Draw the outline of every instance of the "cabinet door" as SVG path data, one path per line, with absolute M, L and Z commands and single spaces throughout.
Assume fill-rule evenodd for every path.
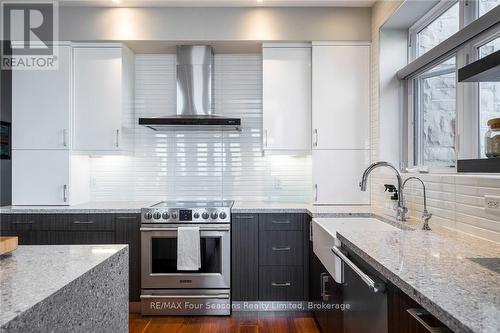
M 231 291 L 233 301 L 256 301 L 259 297 L 259 288 L 258 237 L 258 224 L 259 214 L 232 214 L 231 233 Z
M 71 83 L 71 47 L 62 45 L 58 50 L 58 68 L 54 70 L 20 70 L 12 71 L 12 149 L 70 149 Z
M 321 45 L 312 47 L 312 107 L 313 149 L 369 149 L 370 113 L 370 47 L 366 45 Z
M 121 134 L 122 90 L 122 52 L 120 48 L 74 48 L 74 105 L 75 109 L 74 134 L 74 149 L 80 151 L 114 151 L 119 150 Z
M 314 150 L 312 154 L 312 166 L 314 190 L 314 203 L 323 204 L 369 204 L 369 191 L 363 192 L 359 189 L 359 184 L 364 170 L 370 163 L 370 150 Z
M 136 302 L 140 301 L 141 281 L 141 270 L 140 229 L 141 218 L 139 214 L 119 214 L 115 216 L 116 231 L 115 242 L 118 244 L 129 244 L 129 297 L 130 301 Z
M 46 150 L 12 150 L 12 205 L 68 205 L 70 200 L 69 196 L 70 174 L 70 151 Z
M 294 48 L 263 48 L 263 145 L 265 150 L 310 150 L 310 112 L 311 76 L 310 67 L 311 49 L 304 47 Z

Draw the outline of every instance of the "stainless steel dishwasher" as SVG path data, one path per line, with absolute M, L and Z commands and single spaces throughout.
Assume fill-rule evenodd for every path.
M 332 249 L 333 254 L 342 260 L 343 272 L 342 276 L 343 292 L 343 303 L 350 306 L 348 310 L 347 307 L 343 314 L 343 319 L 344 333 L 384 333 L 388 332 L 387 296 L 385 290 L 386 288 L 385 281 L 378 277 L 374 270 L 357 257 L 356 255 L 347 251 L 344 248 L 334 247 Z

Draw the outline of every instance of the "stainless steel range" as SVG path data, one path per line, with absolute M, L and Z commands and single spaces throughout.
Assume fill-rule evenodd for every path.
M 141 270 L 142 274 L 141 283 L 141 298 L 142 314 L 147 315 L 230 315 L 230 224 L 232 201 L 204 202 L 174 202 L 161 202 L 153 206 L 141 210 L 142 217 L 141 224 L 141 247 L 142 255 Z M 177 241 L 178 227 L 193 226 L 199 227 L 200 245 L 200 269 L 191 271 L 178 270 L 177 263 Z

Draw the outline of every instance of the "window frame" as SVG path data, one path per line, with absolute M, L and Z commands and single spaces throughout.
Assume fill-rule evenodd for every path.
M 432 23 L 444 13 L 458 2 L 461 3 L 461 0 L 442 0 L 437 4 L 428 12 L 421 18 L 414 23 L 408 30 L 409 62 L 414 60 L 417 58 L 418 40 L 417 36 L 419 32 L 420 32 Z M 463 6 L 459 5 L 459 31 L 463 26 L 461 11 Z
M 429 66 L 416 73 L 407 79 L 407 122 L 408 120 L 407 129 L 407 159 L 405 164 L 407 168 L 420 168 L 424 166 L 427 167 L 430 173 L 445 173 L 456 172 L 456 161 L 454 166 L 438 166 L 420 165 L 416 164 L 416 147 L 421 145 L 416 130 L 416 126 L 419 125 L 419 132 L 421 132 L 421 121 L 417 122 L 417 115 L 418 105 L 422 103 L 413 97 L 417 95 L 419 87 L 417 81 L 423 79 L 433 77 L 442 74 L 449 73 L 449 70 L 438 71 L 424 75 L 427 71 L 452 58 L 455 57 L 455 67 L 458 68 L 459 56 L 458 52 L 453 52 L 442 59 L 438 59 Z M 458 121 L 455 121 L 455 154 L 458 161 L 458 151 L 457 147 L 458 141 Z M 457 83 L 456 102 L 456 119 L 458 119 L 459 90 Z M 423 152 L 419 151 L 419 159 L 423 159 Z
M 402 163 L 402 168 L 419 168 L 423 167 L 415 164 L 415 150 L 420 143 L 416 141 L 415 124 L 416 101 L 413 99 L 416 95 L 415 79 L 423 73 L 454 56 L 456 57 L 456 70 L 478 59 L 477 48 L 500 36 L 500 22 L 498 24 L 479 34 L 466 44 L 436 59 L 427 65 L 421 68 L 411 76 L 404 80 L 405 98 L 404 104 L 406 108 L 404 115 L 406 126 L 403 137 L 405 141 Z M 425 166 L 430 173 L 441 174 L 457 174 L 457 160 L 468 159 L 472 156 L 480 157 L 479 119 L 479 83 L 460 84 L 457 82 L 456 100 L 455 143 L 455 154 L 456 158 L 455 167 Z M 427 13 L 408 29 L 408 64 L 416 59 L 417 49 L 417 34 L 425 28 L 458 2 L 459 6 L 459 31 L 472 22 L 479 18 L 478 0 L 442 0 Z

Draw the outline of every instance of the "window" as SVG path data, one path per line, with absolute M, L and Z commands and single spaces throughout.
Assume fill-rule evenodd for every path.
M 455 33 L 459 31 L 459 2 L 456 2 L 424 27 L 416 33 L 416 39 L 417 43 L 416 52 L 416 57 L 417 57 L 427 52 L 434 47 L 442 42 Z M 425 24 L 425 22 L 421 24 Z
M 500 5 L 500 0 L 478 0 L 478 17 L 480 17 L 497 6 Z
M 454 167 L 456 159 L 455 145 L 456 127 L 456 104 L 457 98 L 456 94 L 457 90 L 456 71 L 456 58 L 453 57 L 418 76 L 414 79 L 414 127 L 413 131 L 414 135 L 414 165 L 420 166 L 443 167 Z
M 485 157 L 484 148 L 484 136 L 487 130 L 487 120 L 500 117 L 500 82 L 481 82 L 478 87 L 479 91 L 478 97 L 479 103 L 478 107 L 479 111 L 479 147 L 480 157 Z M 500 50 L 500 37 L 497 38 L 480 46 L 477 48 L 478 58 L 482 58 L 496 51 Z
M 405 80 L 408 93 L 407 113 L 408 125 L 405 135 L 407 156 L 406 167 L 429 167 L 431 172 L 450 172 L 456 165 L 457 159 L 471 159 L 484 158 L 484 136 L 487 129 L 487 120 L 500 117 L 500 82 L 457 83 L 457 69 L 499 50 L 500 50 L 500 24 L 491 25 L 480 17 L 500 5 L 500 0 L 442 0 L 419 20 L 408 30 L 409 44 L 408 60 L 413 64 L 408 64 L 414 74 Z M 477 34 L 455 49 L 447 49 L 444 41 L 475 20 L 485 29 L 478 29 Z M 433 59 L 422 58 L 418 61 L 412 61 L 436 47 L 436 53 Z M 413 68 L 418 64 L 420 68 Z

